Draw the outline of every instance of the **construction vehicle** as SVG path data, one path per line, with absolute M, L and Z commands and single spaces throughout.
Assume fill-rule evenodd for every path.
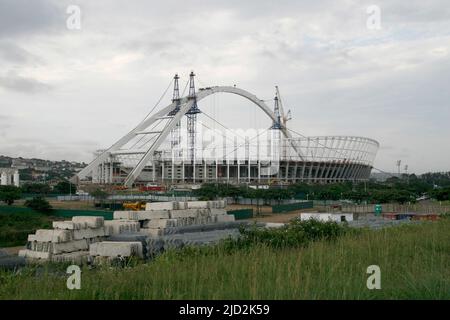
M 123 207 L 125 210 L 138 211 L 145 210 L 146 206 L 146 202 L 142 201 L 139 201 L 135 202 L 125 202 L 123 203 Z
M 165 187 L 160 185 L 152 184 L 148 183 L 150 184 L 144 185 L 146 186 L 142 186 L 138 189 L 142 192 L 151 191 L 161 191 L 159 192 L 165 191 Z

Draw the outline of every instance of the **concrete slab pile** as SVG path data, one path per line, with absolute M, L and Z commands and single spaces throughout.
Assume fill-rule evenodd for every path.
M 140 221 L 141 230 L 152 236 L 158 236 L 162 234 L 164 229 L 178 227 L 193 225 L 201 225 L 225 222 L 230 222 L 234 221 L 234 216 L 228 215 L 225 209 L 226 205 L 226 201 L 221 200 L 217 201 L 192 201 L 188 202 L 180 201 L 147 203 L 145 211 L 114 211 L 114 219 L 122 220 Z
M 79 263 L 87 260 L 89 253 L 89 245 L 98 242 L 103 241 L 110 233 L 105 226 L 103 217 L 89 217 L 80 216 L 73 217 L 71 221 L 57 221 L 53 222 L 53 229 L 49 230 L 40 229 L 28 236 L 28 241 L 25 249 L 19 251 L 19 256 L 27 259 L 38 260 L 47 260 L 57 262 L 68 262 Z
M 35 234 L 29 235 L 26 249 L 20 251 L 19 255 L 27 259 L 61 262 L 67 262 L 80 263 L 88 261 L 100 262 L 131 257 L 135 256 L 140 258 L 151 257 L 156 254 L 171 248 L 179 248 L 190 245 L 205 245 L 217 242 L 225 238 L 238 236 L 240 227 L 247 222 L 236 222 L 233 215 L 227 215 L 225 201 L 207 201 L 177 202 L 150 202 L 143 211 L 114 211 L 114 220 L 106 221 L 101 217 L 73 217 L 71 221 L 54 221 L 52 230 L 37 230 Z
M 96 257 L 121 258 L 136 256 L 136 257 L 143 258 L 143 254 L 142 243 L 138 241 L 130 242 L 108 241 L 102 241 L 104 242 L 93 243 L 89 249 L 89 253 L 92 257 Z

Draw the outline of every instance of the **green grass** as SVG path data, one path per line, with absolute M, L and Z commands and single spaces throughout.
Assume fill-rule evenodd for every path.
M 336 239 L 315 241 L 305 247 L 277 249 L 263 244 L 230 251 L 220 246 L 207 249 L 192 249 L 179 252 L 167 252 L 152 262 L 127 268 L 100 268 L 92 270 L 83 269 L 81 289 L 71 291 L 66 288 L 67 277 L 61 269 L 56 270 L 51 266 L 24 269 L 18 274 L 0 272 L 0 299 L 450 299 L 450 219 L 444 219 L 438 222 L 425 222 L 419 225 L 403 226 L 377 231 L 364 230 L 358 233 L 348 233 Z M 366 286 L 367 277 L 366 268 L 373 263 L 381 267 L 381 290 L 368 290 Z
M 22 212 L 17 212 L 13 213 L 0 213 L 0 247 L 7 247 L 23 245 L 26 243 L 28 234 L 34 233 L 36 229 L 40 229 L 51 228 L 51 221 L 49 217 L 38 213 Z

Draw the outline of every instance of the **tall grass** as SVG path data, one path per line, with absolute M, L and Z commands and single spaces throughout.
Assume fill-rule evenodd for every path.
M 450 299 L 450 220 L 446 219 L 438 222 L 391 228 L 378 231 L 365 230 L 359 233 L 348 233 L 338 238 L 313 242 L 306 247 L 292 248 L 275 248 L 264 243 L 256 244 L 251 248 L 238 249 L 231 252 L 222 246 L 203 250 L 192 250 L 184 252 L 168 252 L 160 256 L 153 262 L 128 268 L 105 268 L 93 270 L 83 269 L 81 289 L 71 291 L 66 288 L 66 275 L 60 270 L 48 269 L 24 269 L 20 274 L 0 273 L 0 298 L 5 299 Z M 366 286 L 366 268 L 374 264 L 381 267 L 381 290 L 368 290 Z

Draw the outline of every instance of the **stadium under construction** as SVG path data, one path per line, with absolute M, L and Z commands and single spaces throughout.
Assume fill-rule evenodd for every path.
M 97 152 L 95 159 L 76 176 L 76 182 L 123 185 L 127 187 L 152 184 L 165 185 L 177 184 L 222 183 L 266 185 L 302 182 L 311 183 L 331 183 L 349 181 L 368 181 L 379 145 L 377 141 L 365 137 L 349 136 L 321 136 L 307 137 L 287 127 L 287 123 L 290 118 L 290 112 L 285 112 L 278 88 L 271 109 L 265 102 L 249 92 L 234 86 L 218 86 L 195 89 L 194 74 L 192 71 L 185 88 L 189 87 L 189 94 L 181 98 L 178 74 L 173 78 L 173 97 L 170 105 L 150 114 L 132 130 L 107 149 Z M 271 125 L 263 130 L 252 129 L 233 131 L 220 121 L 206 114 L 199 105 L 201 100 L 219 93 L 226 93 L 236 95 L 249 100 L 270 119 Z M 220 125 L 223 130 L 213 129 L 200 119 L 203 116 Z

